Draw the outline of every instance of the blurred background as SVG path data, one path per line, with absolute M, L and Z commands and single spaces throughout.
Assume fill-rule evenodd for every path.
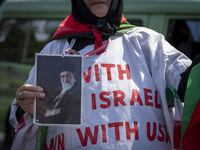
M 16 89 L 24 83 L 28 77 L 29 72 L 34 63 L 35 57 L 35 53 L 40 52 L 50 39 L 61 21 L 71 13 L 71 7 L 70 0 L 0 0 L 0 149 L 3 150 L 10 149 L 14 135 L 14 130 L 9 124 L 8 119 L 11 105 L 16 93 Z M 164 35 L 169 42 L 179 50 L 192 59 L 198 54 L 200 53 L 200 0 L 124 0 L 124 14 L 130 23 L 136 25 L 150 28 Z

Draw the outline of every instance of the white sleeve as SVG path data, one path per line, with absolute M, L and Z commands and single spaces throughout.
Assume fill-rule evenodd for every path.
M 152 30 L 140 27 L 138 27 L 133 29 L 133 32 L 130 32 L 131 42 L 128 43 L 132 44 L 132 47 L 137 47 L 138 50 L 139 48 L 140 57 L 144 57 L 143 61 L 144 65 L 147 65 L 149 75 L 151 76 L 154 84 L 157 89 L 162 102 L 164 118 L 165 118 L 166 122 L 167 129 L 171 140 L 173 139 L 173 121 L 169 112 L 165 93 L 165 90 L 167 86 L 171 86 L 177 89 L 180 81 L 181 79 L 181 73 L 183 73 L 191 63 L 191 60 L 172 46 L 165 40 L 164 36 Z
M 152 30 L 144 28 L 140 28 L 137 30 L 142 30 L 138 32 L 140 33 L 142 38 L 138 39 L 142 50 L 144 55 L 145 55 L 146 64 L 147 64 L 152 77 L 155 82 L 156 83 L 163 82 L 163 79 L 166 83 L 166 86 L 172 86 L 177 89 L 181 78 L 180 74 L 184 72 L 187 68 L 187 67 L 191 65 L 191 60 L 188 58 L 182 53 L 169 44 L 165 39 L 164 36 Z

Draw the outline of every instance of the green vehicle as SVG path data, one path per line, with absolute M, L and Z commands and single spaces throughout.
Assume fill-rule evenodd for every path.
M 0 7 L 0 114 L 0 132 L 5 131 L 5 124 L 10 105 L 15 96 L 16 89 L 26 81 L 29 72 L 34 63 L 34 59 L 35 53 L 40 51 L 50 39 L 61 21 L 71 13 L 71 5 L 70 0 L 5 0 Z M 150 28 L 160 33 L 162 33 L 169 42 L 192 59 L 194 58 L 196 54 L 200 53 L 200 0 L 124 0 L 124 14 L 129 22 L 137 26 L 142 26 Z

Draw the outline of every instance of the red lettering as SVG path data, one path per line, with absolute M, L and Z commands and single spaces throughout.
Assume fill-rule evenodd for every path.
M 91 95 L 92 99 L 92 109 L 94 110 L 98 109 L 96 107 L 96 97 L 94 93 Z
M 161 109 L 161 105 L 159 104 L 158 103 L 158 93 L 159 92 L 155 91 L 155 107 L 159 109 Z
M 89 83 L 91 78 L 91 69 L 93 68 L 89 67 L 88 69 L 88 73 L 86 74 L 84 71 L 84 79 L 86 83 Z
M 80 129 L 76 129 L 77 132 L 81 143 L 83 147 L 87 146 L 88 142 L 88 137 L 93 145 L 97 143 L 97 139 L 99 126 L 95 126 L 94 131 L 94 136 L 93 136 L 91 131 L 89 127 L 87 127 L 85 128 L 85 132 L 84 139 L 82 133 Z
M 101 92 L 100 95 L 100 99 L 105 102 L 107 103 L 105 104 L 101 104 L 100 107 L 104 109 L 109 108 L 111 104 L 111 103 L 110 99 L 109 99 L 103 96 L 108 96 L 111 94 L 108 92 Z
M 151 96 L 147 94 L 152 93 L 152 90 L 150 89 L 144 89 L 145 103 L 146 106 L 153 106 L 153 103 L 149 101 L 152 100 L 152 96 Z
M 117 91 L 113 91 L 113 95 L 110 94 L 110 92 L 106 91 L 101 92 L 99 95 L 99 99 L 103 102 L 105 102 L 106 103 L 101 103 L 98 105 L 96 97 L 96 94 L 94 93 L 91 94 L 92 108 L 94 110 L 96 110 L 98 106 L 99 107 L 103 109 L 108 109 L 111 105 L 112 102 L 115 107 L 123 106 L 127 106 L 128 105 L 125 98 L 126 98 L 126 96 L 124 92 L 120 90 L 115 90 Z M 161 104 L 158 103 L 158 93 L 159 92 L 155 91 L 155 101 L 153 101 L 152 90 L 150 89 L 144 89 L 144 103 L 140 96 L 137 90 L 136 89 L 132 89 L 132 95 L 130 101 L 130 106 L 133 106 L 138 103 L 139 106 L 144 106 L 144 105 L 153 107 L 153 106 L 158 109 L 161 109 Z M 110 98 L 114 97 L 113 98 L 113 99 Z M 127 99 L 128 101 L 128 98 Z
M 119 103 L 121 103 L 121 105 L 126 106 L 127 104 L 122 100 L 126 97 L 125 96 L 124 92 L 117 90 L 119 91 L 113 91 L 114 103 L 115 107 L 119 106 Z
M 62 139 L 61 141 L 61 136 L 59 134 L 58 137 L 58 150 L 60 150 L 61 147 L 61 150 L 65 150 L 64 139 L 64 134 L 62 133 Z
M 102 133 L 102 139 L 103 143 L 106 143 L 107 141 L 106 126 L 107 125 L 101 125 Z
M 45 142 L 45 150 L 56 150 L 56 145 L 57 147 L 57 149 L 60 150 L 65 150 L 65 147 L 64 140 L 65 142 L 64 137 L 64 133 L 62 133 L 62 137 L 61 139 L 61 135 L 56 136 L 55 139 L 53 137 L 50 141 L 50 144 L 48 148 L 48 146 Z M 57 146 L 57 142 L 58 140 L 58 144 Z
M 117 122 L 115 123 L 109 123 L 108 126 L 111 127 L 109 128 L 114 127 L 115 131 L 116 142 L 117 141 L 121 140 L 120 139 L 120 135 L 119 126 L 123 126 L 123 122 Z
M 162 136 L 158 135 L 157 140 L 161 142 L 163 142 L 165 139 L 164 140 L 165 136 L 164 138 L 164 133 L 162 129 L 163 127 L 160 123 L 159 126 L 159 132 L 161 135 Z
M 132 139 L 131 138 L 131 133 L 134 133 L 135 135 L 135 139 L 138 140 L 139 140 L 138 127 L 138 123 L 136 122 L 134 122 L 134 128 L 131 129 L 130 126 L 129 122 L 125 122 L 126 132 L 127 141 L 128 140 Z
M 56 150 L 57 140 L 57 136 L 55 137 L 55 141 L 54 143 L 54 138 L 51 139 L 49 147 L 48 146 L 45 142 L 45 150 Z
M 123 80 L 124 79 L 124 75 L 126 75 L 128 80 L 132 79 L 131 78 L 130 69 L 128 64 L 125 64 L 125 68 L 126 69 L 122 70 L 122 66 L 118 64 L 117 67 L 119 78 L 119 80 Z M 112 80 L 112 76 L 111 69 L 116 67 L 116 65 L 114 64 L 101 64 L 101 67 L 107 69 L 106 70 L 106 72 L 108 81 Z M 83 72 L 84 79 L 86 83 L 89 83 L 91 80 L 91 75 L 93 75 L 92 72 L 92 67 L 89 67 L 87 73 L 85 72 Z M 94 73 L 96 82 L 99 82 L 100 80 L 100 71 L 99 67 L 100 67 L 98 64 L 95 64 L 94 67 Z
M 123 80 L 123 74 L 126 74 L 127 75 L 127 79 L 131 79 L 130 71 L 129 66 L 128 64 L 125 65 L 126 69 L 127 70 L 122 70 L 121 67 L 121 65 L 117 65 L 119 76 L 119 80 Z
M 99 81 L 99 69 L 98 65 L 93 66 L 95 67 L 95 73 L 96 81 Z
M 154 141 L 156 137 L 156 133 L 157 135 L 156 130 L 157 126 L 155 122 L 153 124 L 152 136 L 151 133 L 151 123 L 149 122 L 147 122 L 147 136 L 150 141 Z
M 137 102 L 138 102 L 140 106 L 143 106 L 143 103 L 139 94 L 137 90 L 133 89 L 132 92 L 132 96 L 131 100 L 130 105 L 134 105 L 136 101 Z
M 107 76 L 108 80 L 112 80 L 111 72 L 111 68 L 115 67 L 115 65 L 113 64 L 101 64 L 101 66 L 106 68 L 107 74 Z

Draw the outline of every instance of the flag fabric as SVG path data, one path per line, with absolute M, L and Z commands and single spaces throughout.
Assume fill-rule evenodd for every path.
M 183 110 L 183 106 L 179 97 L 177 93 L 175 88 L 171 87 L 167 87 L 165 91 L 168 105 L 169 106 L 169 110 L 174 120 L 173 137 L 173 148 L 177 150 L 180 149 L 181 137 L 181 125 Z
M 200 150 L 200 64 L 197 64 L 191 71 L 188 80 L 187 87 L 185 95 L 184 104 L 183 114 L 182 121 L 181 133 L 182 145 L 182 150 Z

